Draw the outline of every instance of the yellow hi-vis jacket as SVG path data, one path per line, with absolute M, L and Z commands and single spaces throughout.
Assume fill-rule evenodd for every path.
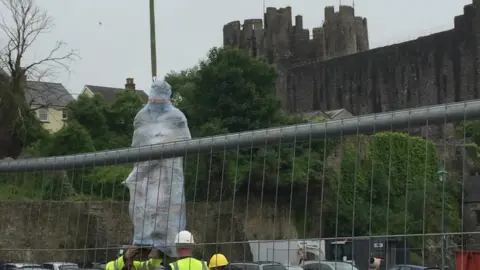
M 162 263 L 162 259 L 150 259 L 146 261 L 134 261 L 133 264 L 133 269 L 138 270 L 152 270 L 157 267 Z M 113 261 L 108 262 L 105 268 L 105 270 L 122 270 L 125 265 L 123 256 L 120 256 L 120 257 Z
M 209 269 L 206 262 L 198 260 L 194 258 L 190 257 L 184 257 L 174 262 L 169 264 L 171 270 L 207 270 Z

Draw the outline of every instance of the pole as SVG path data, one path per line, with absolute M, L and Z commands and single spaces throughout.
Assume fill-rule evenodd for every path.
M 445 255 L 446 247 L 446 238 L 445 231 L 446 233 L 445 215 L 445 181 L 443 181 L 442 186 L 442 230 L 442 245 L 441 256 L 442 260 L 441 261 L 442 265 L 441 269 L 444 270 L 445 268 L 445 259 L 446 253 Z
M 441 269 L 444 270 L 445 268 L 446 244 L 447 246 L 446 239 L 446 227 L 445 206 L 445 186 L 447 171 L 443 168 L 438 171 L 439 179 L 442 183 L 442 212 L 441 219 L 442 225 L 441 223 L 442 228 L 441 259 Z
M 438 125 L 456 121 L 475 120 L 480 118 L 480 100 L 472 100 L 470 101 L 445 104 L 361 116 L 337 120 L 272 128 L 180 141 L 154 145 L 81 154 L 42 158 L 21 159 L 4 162 L 0 161 L 0 172 L 31 172 L 41 170 L 57 170 L 129 163 L 184 156 L 190 154 L 217 152 L 240 148 L 263 147 L 268 144 L 296 142 L 376 132 L 398 130 L 429 125 Z
M 156 46 L 155 25 L 155 15 L 154 0 L 149 0 L 150 23 L 150 35 L 151 55 L 151 65 L 152 77 L 152 81 L 155 81 L 157 75 L 157 71 L 156 50 Z

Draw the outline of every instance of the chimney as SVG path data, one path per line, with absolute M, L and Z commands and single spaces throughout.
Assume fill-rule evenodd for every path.
M 132 78 L 126 78 L 126 80 L 125 89 L 130 90 L 136 90 L 135 87 L 134 79 Z

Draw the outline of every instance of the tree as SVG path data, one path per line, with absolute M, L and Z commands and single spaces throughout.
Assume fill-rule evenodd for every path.
M 26 101 L 25 94 L 25 81 L 27 77 L 42 80 L 54 73 L 58 67 L 68 71 L 68 64 L 77 57 L 75 52 L 69 50 L 64 52 L 65 46 L 64 42 L 58 42 L 46 56 L 28 63 L 24 61 L 25 55 L 40 36 L 50 31 L 53 27 L 53 20 L 49 15 L 34 4 L 33 0 L 1 0 L 0 2 L 5 8 L 10 16 L 9 20 L 2 16 L 0 23 L 0 28 L 6 38 L 4 46 L 0 53 L 0 69 L 6 69 L 9 74 L 4 74 L 0 90 L 0 143 L 9 146 L 0 148 L 0 158 L 7 156 L 16 157 L 20 154 L 23 147 L 27 146 L 39 138 L 31 134 L 42 135 L 34 132 L 40 129 L 41 125 L 34 115 L 32 109 Z M 37 93 L 42 96 L 47 93 Z
M 225 48 L 214 48 L 209 52 L 207 60 L 201 62 L 193 82 L 196 86 L 196 91 L 193 91 L 191 105 L 195 111 L 195 117 L 191 117 L 194 121 L 193 125 L 211 122 L 217 122 L 229 132 L 238 132 L 278 125 L 278 115 L 280 111 L 280 104 L 274 95 L 275 82 L 278 76 L 276 69 L 263 58 L 255 58 L 248 55 L 245 51 L 227 47 Z
M 70 121 L 59 130 L 59 131 L 55 133 L 51 141 L 50 148 L 49 146 L 50 151 L 49 155 L 56 156 L 74 154 L 81 153 L 94 152 L 95 148 L 94 143 L 90 135 L 86 129 L 76 121 Z
M 107 115 L 109 131 L 114 135 L 109 138 L 110 142 L 110 148 L 116 148 L 130 146 L 132 136 L 134 131 L 133 123 L 136 115 L 143 105 L 143 102 L 138 94 L 132 91 L 122 91 L 117 93 L 115 101 L 109 105 L 109 109 Z M 115 138 L 113 142 L 111 138 Z
M 68 116 L 69 114 L 68 122 L 76 121 L 82 126 L 83 126 L 91 137 L 97 150 L 103 150 L 108 148 L 109 139 L 108 136 L 109 129 L 108 116 L 108 105 L 103 98 L 103 96 L 97 94 L 92 97 L 88 97 L 84 95 L 80 95 L 77 100 L 71 102 L 68 106 Z
M 171 73 L 167 76 L 167 80 L 172 86 L 174 94 L 180 94 L 183 99 L 179 107 L 186 113 L 193 136 L 208 136 L 306 122 L 301 116 L 288 116 L 282 111 L 279 101 L 273 96 L 278 71 L 263 58 L 252 57 L 242 50 L 226 47 L 212 49 L 205 60 L 196 67 L 181 72 Z M 257 149 L 242 149 L 220 153 L 193 155 L 186 158 L 186 194 L 188 200 L 212 200 L 229 199 L 236 193 L 254 196 L 263 194 L 273 200 L 277 190 L 280 197 L 289 199 L 291 191 L 305 194 L 307 181 L 312 188 L 310 192 L 318 192 L 317 188 L 321 188 L 323 161 L 324 152 L 331 152 L 335 145 L 335 141 L 316 140 L 310 143 L 282 144 L 278 146 L 268 146 Z M 304 205 L 305 201 L 304 197 L 294 203 Z

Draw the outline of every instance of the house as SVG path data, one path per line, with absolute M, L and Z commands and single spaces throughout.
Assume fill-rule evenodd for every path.
M 58 83 L 35 81 L 27 81 L 25 74 L 21 80 L 24 84 L 25 99 L 30 108 L 35 109 L 35 113 L 46 129 L 51 132 L 55 132 L 62 128 L 67 117 L 66 107 L 70 101 L 74 100 L 73 97 L 62 84 Z M 4 70 L 0 68 L 0 78 L 8 80 L 10 79 L 10 75 Z
M 61 83 L 57 83 L 34 81 L 25 81 L 25 93 L 26 101 L 32 109 L 35 109 L 37 116 L 47 130 L 51 132 L 55 132 L 62 128 L 67 117 L 67 112 L 66 108 L 67 104 L 75 99 L 73 97 Z
M 92 98 L 96 94 L 102 95 L 105 101 L 110 103 L 114 101 L 116 97 L 117 93 L 124 91 L 135 91 L 139 95 L 140 99 L 146 103 L 148 100 L 148 95 L 142 90 L 137 90 L 135 86 L 134 79 L 132 78 L 126 78 L 125 88 L 120 88 L 100 86 L 90 85 L 85 85 L 80 95 L 86 95 Z

